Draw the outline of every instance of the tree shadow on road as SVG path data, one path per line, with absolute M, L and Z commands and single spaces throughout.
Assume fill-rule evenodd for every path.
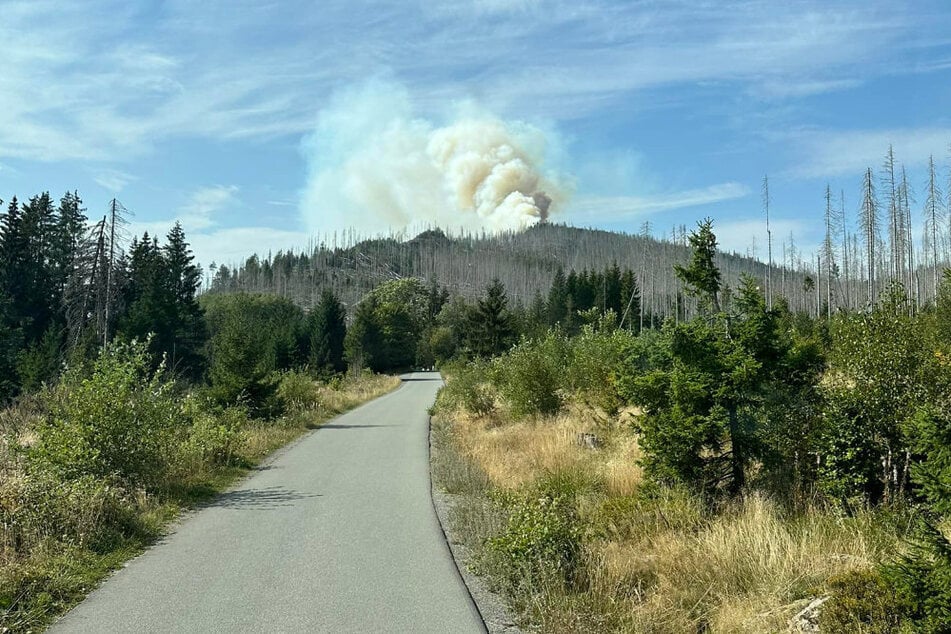
M 322 496 L 318 494 L 305 494 L 282 487 L 276 486 L 259 489 L 242 489 L 224 493 L 208 506 L 237 510 L 274 510 L 284 507 L 290 507 L 303 500 Z
M 351 430 L 373 428 L 395 427 L 395 425 L 364 424 L 355 424 L 351 425 L 339 424 L 323 424 L 316 428 L 319 429 L 344 429 Z

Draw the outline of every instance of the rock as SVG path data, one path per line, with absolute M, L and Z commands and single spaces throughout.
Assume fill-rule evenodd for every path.
M 794 616 L 790 622 L 791 628 L 796 632 L 819 632 L 819 612 L 822 605 L 831 598 L 829 596 L 825 596 L 813 600 L 803 609 Z
M 602 443 L 601 439 L 594 434 L 585 432 L 577 434 L 576 443 L 580 446 L 590 449 L 597 449 L 601 447 Z

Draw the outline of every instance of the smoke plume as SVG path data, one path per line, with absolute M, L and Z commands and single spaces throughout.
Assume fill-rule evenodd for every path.
M 372 82 L 356 89 L 338 93 L 320 114 L 313 134 L 305 139 L 302 148 L 309 166 L 308 180 L 301 197 L 301 212 L 309 230 L 324 233 L 352 228 L 364 233 L 436 226 L 448 229 L 468 229 L 496 231 L 524 228 L 545 220 L 564 190 L 554 175 L 544 172 L 544 154 L 552 139 L 538 128 L 521 122 L 507 122 L 481 112 L 455 112 L 449 123 L 441 126 L 415 116 L 406 90 L 386 83 Z

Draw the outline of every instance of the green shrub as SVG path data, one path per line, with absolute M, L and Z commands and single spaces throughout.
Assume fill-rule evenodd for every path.
M 914 631 L 935 634 L 951 632 L 951 542 L 937 528 L 926 522 L 922 522 L 917 535 L 911 543 L 910 551 L 882 568 L 882 572 L 900 603 L 901 612 L 914 626 Z
M 447 372 L 448 377 L 445 387 L 440 391 L 437 403 L 437 408 L 447 411 L 464 410 L 477 415 L 486 415 L 495 408 L 495 398 L 486 376 L 488 366 L 485 362 L 474 361 L 468 364 L 453 365 Z
M 290 300 L 273 296 L 236 294 L 204 296 L 202 302 L 205 308 L 210 335 L 207 346 L 210 363 L 208 377 L 210 384 L 209 393 L 217 403 L 225 406 L 243 403 L 256 415 L 271 416 L 280 414 L 275 392 L 278 386 L 279 372 L 303 364 L 302 350 L 306 336 L 306 321 L 303 311 Z
M 277 388 L 277 397 L 280 408 L 286 413 L 297 413 L 316 408 L 319 403 L 319 395 L 316 382 L 313 377 L 305 372 L 291 370 L 281 373 Z
M 4 478 L 0 485 L 0 543 L 5 552 L 28 553 L 45 541 L 53 540 L 77 546 L 101 546 L 116 535 L 118 531 L 135 523 L 133 505 L 126 500 L 119 488 L 88 475 L 65 481 L 43 470 L 34 469 L 30 474 Z
M 514 347 L 506 354 L 493 360 L 493 374 L 500 393 L 514 416 L 519 418 L 536 415 L 550 415 L 559 411 L 563 403 L 563 389 L 566 385 L 566 370 L 568 359 L 568 344 L 564 335 L 557 331 L 552 331 L 544 339 L 536 341 L 523 341 Z
M 581 554 L 581 531 L 577 508 L 579 479 L 569 474 L 549 476 L 527 492 L 500 497 L 502 502 L 508 508 L 509 516 L 504 530 L 488 542 L 489 550 L 495 555 L 505 577 L 509 583 L 517 583 L 523 579 L 532 583 L 554 578 L 569 584 L 573 582 Z
M 841 633 L 864 632 L 870 634 L 886 634 L 900 631 L 901 615 L 905 608 L 885 579 L 877 569 L 869 570 L 854 570 L 834 576 L 827 583 L 826 591 L 830 594 L 830 598 L 820 609 L 820 627 L 822 632 Z
M 600 408 L 610 414 L 615 414 L 621 403 L 617 387 L 617 370 L 621 366 L 625 355 L 636 337 L 629 332 L 621 330 L 607 331 L 599 331 L 590 326 L 585 326 L 580 334 L 570 340 L 569 362 L 566 369 L 568 386 L 584 403 Z
M 232 463 L 241 437 L 241 431 L 247 425 L 248 417 L 247 411 L 239 405 L 221 409 L 212 407 L 210 403 L 196 396 L 192 395 L 185 399 L 182 406 L 190 421 L 187 438 L 181 448 L 187 466 L 194 469 L 197 464 L 202 467 L 210 465 L 226 465 Z
M 66 480 L 89 476 L 106 479 L 115 478 L 129 486 L 153 486 L 163 478 L 180 433 L 187 427 L 187 420 L 172 393 L 173 385 L 150 370 L 150 359 L 145 344 L 133 342 L 129 344 L 116 344 L 104 351 L 89 369 L 71 368 L 64 374 L 60 383 L 45 394 L 46 417 L 37 427 L 38 442 L 30 452 L 30 459 L 37 467 L 48 470 Z

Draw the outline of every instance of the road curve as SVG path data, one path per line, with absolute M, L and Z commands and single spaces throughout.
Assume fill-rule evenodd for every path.
M 485 632 L 484 627 L 454 564 L 431 505 L 428 454 L 427 410 L 441 384 L 438 373 L 409 374 L 400 389 L 333 420 L 302 439 L 228 493 L 182 522 L 171 535 L 123 568 L 51 628 L 51 632 L 413 632 Z

